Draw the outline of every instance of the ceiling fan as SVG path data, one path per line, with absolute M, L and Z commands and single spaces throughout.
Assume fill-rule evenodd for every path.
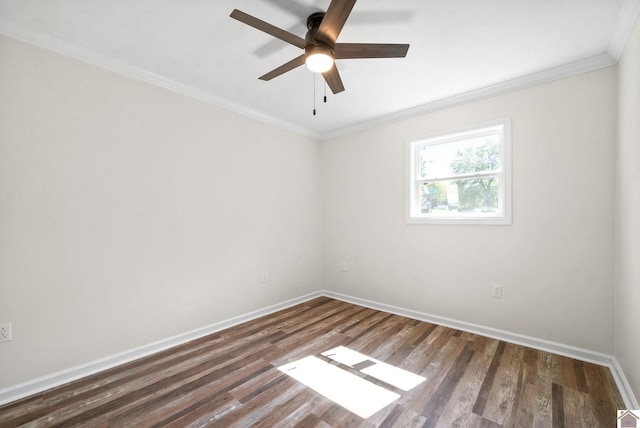
M 336 41 L 357 0 L 332 0 L 326 12 L 317 12 L 310 15 L 307 19 L 308 31 L 304 39 L 298 36 L 238 10 L 234 9 L 230 16 L 237 20 L 304 50 L 303 54 L 258 78 L 266 82 L 306 63 L 307 67 L 312 71 L 321 73 L 333 93 L 337 94 L 345 89 L 335 63 L 339 59 L 378 58 L 398 58 L 405 57 L 410 44 L 345 43 L 337 43 Z

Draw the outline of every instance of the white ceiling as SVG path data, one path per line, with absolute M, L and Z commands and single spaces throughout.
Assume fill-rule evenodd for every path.
M 0 0 L 0 33 L 134 77 L 145 80 L 319 139 L 327 138 L 413 114 L 614 64 L 638 13 L 640 0 L 359 0 L 339 37 L 338 42 L 381 43 L 410 43 L 408 54 L 405 59 L 361 59 L 336 61 L 347 91 L 334 95 L 328 90 L 328 104 L 321 102 L 325 89 L 323 80 L 302 66 L 269 82 L 258 80 L 259 76 L 301 54 L 301 50 L 230 18 L 229 13 L 236 8 L 302 37 L 306 34 L 306 17 L 315 11 L 326 10 L 329 0 Z M 312 115 L 315 79 L 317 116 Z

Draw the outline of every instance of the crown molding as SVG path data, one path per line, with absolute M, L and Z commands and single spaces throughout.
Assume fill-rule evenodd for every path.
M 324 141 L 441 110 L 454 107 L 561 79 L 611 66 L 617 63 L 637 16 L 640 12 L 640 0 L 627 0 L 621 9 L 619 21 L 609 48 L 609 52 L 519 77 L 460 94 L 438 100 L 331 131 L 320 133 L 283 120 L 189 85 L 166 78 L 143 69 L 57 38 L 45 35 L 7 21 L 0 19 L 0 34 L 116 73 L 160 87 L 257 120 L 264 123 L 319 141 Z
M 608 49 L 608 54 L 617 62 L 619 61 L 623 53 L 626 42 L 632 31 L 640 13 L 640 0 L 626 0 L 621 3 L 621 7 L 619 13 L 617 22 L 612 35 Z
M 263 113 L 214 94 L 186 84 L 155 74 L 146 70 L 78 45 L 28 29 L 20 25 L 0 19 L 0 34 L 7 37 L 95 66 L 135 80 L 142 81 L 186 96 L 257 120 L 264 123 L 316 140 L 321 139 L 319 134 L 305 128 Z
M 370 121 L 362 122 L 353 126 L 342 128 L 338 130 L 322 134 L 320 140 L 327 140 L 366 130 L 383 125 L 392 123 L 441 110 L 458 106 L 551 82 L 584 73 L 612 66 L 617 63 L 608 53 L 595 56 L 508 80 L 464 93 L 441 99 L 377 118 Z

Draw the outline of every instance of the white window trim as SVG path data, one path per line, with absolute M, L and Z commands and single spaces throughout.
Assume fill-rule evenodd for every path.
M 405 186 L 406 194 L 406 223 L 411 224 L 462 224 L 485 225 L 512 225 L 512 182 L 511 131 L 511 117 L 499 119 L 480 123 L 455 129 L 413 136 L 406 139 L 405 144 L 406 178 Z M 414 164 L 418 161 L 414 156 L 416 146 L 422 145 L 426 142 L 441 143 L 451 140 L 458 140 L 466 134 L 475 136 L 485 128 L 494 128 L 501 125 L 503 132 L 501 155 L 502 170 L 500 174 L 503 199 L 503 205 L 502 216 L 436 217 L 414 216 L 417 190 L 415 173 L 417 166 Z M 429 181 L 435 180 L 430 177 Z

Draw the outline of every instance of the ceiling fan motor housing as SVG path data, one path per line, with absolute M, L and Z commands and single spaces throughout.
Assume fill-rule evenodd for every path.
M 325 15 L 325 12 L 315 12 L 307 18 L 307 25 L 308 31 L 305 37 L 307 44 L 305 48 L 305 54 L 308 56 L 315 53 L 321 53 L 329 55 L 333 57 L 334 55 L 334 51 L 332 47 L 326 43 L 316 39 L 316 35 L 321 22 Z
M 305 37 L 307 44 L 305 47 L 305 57 L 308 68 L 316 72 L 324 72 L 330 69 L 333 64 L 333 60 L 335 56 L 334 50 L 331 46 L 324 42 L 316 39 L 318 29 L 325 15 L 325 12 L 318 12 L 309 16 L 307 20 L 307 25 L 308 31 Z
M 307 19 L 307 26 L 308 30 L 317 29 L 322 21 L 325 15 L 325 12 L 318 12 L 311 14 Z

